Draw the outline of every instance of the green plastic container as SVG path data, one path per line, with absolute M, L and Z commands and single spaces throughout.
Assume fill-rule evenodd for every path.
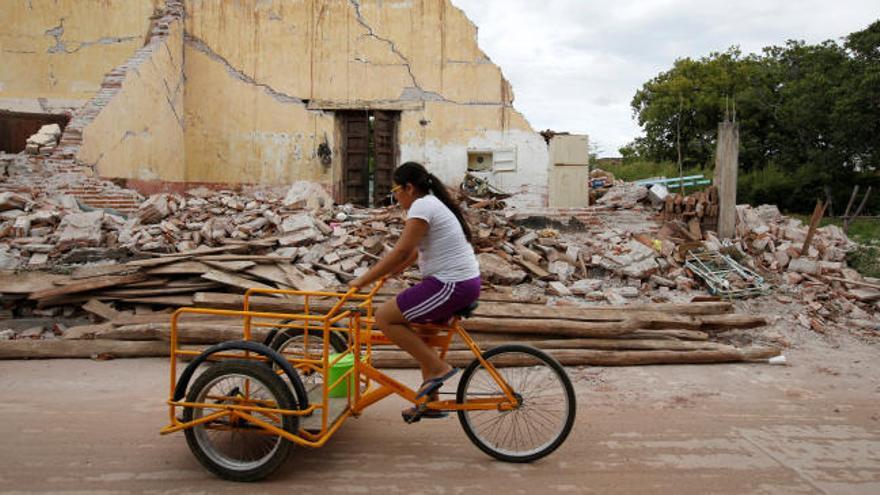
M 336 363 L 331 365 L 328 375 L 328 385 L 331 385 L 341 378 L 346 373 L 352 369 L 354 365 L 354 358 L 353 354 L 349 353 L 340 358 Z M 334 398 L 347 397 L 349 393 L 354 394 L 354 381 L 351 375 L 349 375 L 339 383 L 331 388 L 328 393 L 329 397 Z M 328 359 L 332 363 L 340 354 L 331 354 Z

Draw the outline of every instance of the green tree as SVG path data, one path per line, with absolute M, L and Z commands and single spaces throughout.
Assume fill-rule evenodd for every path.
M 810 208 L 827 184 L 842 186 L 853 183 L 861 173 L 878 171 L 880 163 L 880 20 L 863 30 L 850 34 L 841 45 L 831 40 L 814 45 L 792 40 L 782 46 L 767 47 L 759 54 L 743 55 L 737 47 L 696 60 L 688 58 L 676 60 L 672 67 L 644 84 L 634 95 L 631 106 L 644 134 L 620 150 L 622 154 L 658 161 L 677 161 L 680 148 L 685 168 L 713 165 L 717 126 L 727 113 L 735 117 L 740 126 L 740 164 L 745 173 L 756 173 L 772 166 L 778 173 L 759 175 L 767 179 L 773 177 L 775 188 L 786 192 L 784 199 Z M 750 182 L 758 193 L 756 201 L 772 192 L 756 178 Z

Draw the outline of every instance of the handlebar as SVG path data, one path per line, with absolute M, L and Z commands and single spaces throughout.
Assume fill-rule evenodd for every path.
M 357 294 L 359 287 L 352 287 L 347 291 L 331 309 L 326 316 L 333 316 L 351 296 Z M 366 294 L 365 299 L 370 300 L 375 295 L 384 284 L 388 277 L 387 275 L 382 277 L 374 283 L 373 288 Z

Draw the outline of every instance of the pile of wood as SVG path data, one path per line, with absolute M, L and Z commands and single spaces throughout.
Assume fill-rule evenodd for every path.
M 704 302 L 684 304 L 652 304 L 621 307 L 580 307 L 564 305 L 547 305 L 540 301 L 524 301 L 503 292 L 486 293 L 473 316 L 464 325 L 483 348 L 510 342 L 526 343 L 545 350 L 566 365 L 605 365 L 690 364 L 762 360 L 779 354 L 778 350 L 769 348 L 742 348 L 711 341 L 721 332 L 731 329 L 756 328 L 767 324 L 762 316 L 734 314 L 732 304 L 724 302 Z M 19 340 L 0 342 L 0 358 L 101 357 L 166 356 L 169 351 L 170 313 L 125 314 L 93 298 L 84 307 L 95 316 L 95 324 L 67 328 L 56 338 L 47 341 Z M 221 318 L 207 315 L 187 315 L 181 318 L 178 328 L 180 343 L 189 345 L 210 344 L 242 338 L 242 319 L 234 317 Z M 304 312 L 303 299 L 254 296 L 251 301 L 252 310 L 290 313 Z M 192 296 L 196 306 L 219 309 L 242 309 L 243 297 L 235 294 L 200 292 Z M 379 368 L 414 367 L 415 363 L 407 354 L 392 346 L 377 346 L 373 360 Z M 453 345 L 448 356 L 449 362 L 457 366 L 466 365 L 473 357 L 460 342 Z M 326 311 L 336 300 L 329 299 L 310 302 L 310 311 L 317 314 Z M 254 327 L 253 338 L 262 341 L 270 327 Z M 375 302 L 392 296 L 392 291 L 382 291 Z M 274 320 L 255 319 L 253 323 L 274 323 Z
M 703 237 L 701 232 L 705 230 L 717 231 L 719 206 L 717 186 L 709 186 L 705 190 L 686 195 L 671 193 L 665 197 L 661 211 L 663 221 L 679 220 L 688 225 L 689 230 L 699 238 Z

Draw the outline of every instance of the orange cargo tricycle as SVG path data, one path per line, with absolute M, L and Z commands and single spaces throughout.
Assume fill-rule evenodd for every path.
M 467 317 L 477 304 L 457 314 L 448 325 L 414 324 L 413 329 L 445 359 L 453 337 L 458 336 L 475 357 L 463 371 L 453 400 L 433 400 L 423 396 L 372 366 L 374 345 L 391 343 L 374 327 L 372 301 L 384 281 L 377 282 L 369 293 L 314 292 L 251 288 L 245 293 L 242 310 L 180 308 L 172 315 L 169 414 L 170 424 L 161 430 L 162 434 L 184 430 L 189 447 L 201 464 L 221 478 L 238 481 L 256 481 L 269 475 L 285 461 L 293 444 L 321 448 L 349 417 L 360 415 L 367 407 L 394 393 L 413 403 L 418 410 L 409 422 L 415 422 L 425 411 L 455 411 L 468 438 L 486 454 L 507 462 L 530 462 L 548 455 L 562 444 L 572 429 L 576 407 L 574 389 L 563 367 L 548 354 L 529 346 L 509 344 L 482 352 L 460 323 Z M 198 351 L 179 346 L 178 319 L 184 314 L 207 314 L 242 319 L 242 340 L 228 341 Z M 254 294 L 280 295 L 276 307 L 302 308 L 302 312 L 252 311 L 251 302 Z M 178 376 L 178 359 L 192 359 Z

